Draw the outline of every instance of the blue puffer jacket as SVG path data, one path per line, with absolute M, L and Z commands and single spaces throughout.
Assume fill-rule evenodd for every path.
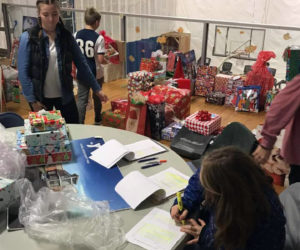
M 283 212 L 283 208 L 274 190 L 266 190 L 266 194 L 271 206 L 271 212 L 270 216 L 264 218 L 257 223 L 253 232 L 249 238 L 245 249 L 250 250 L 281 250 L 284 248 L 285 236 L 285 226 L 286 220 Z M 185 208 L 191 213 L 192 213 L 199 209 L 201 203 L 204 199 L 204 189 L 200 182 L 199 177 L 200 167 L 195 174 L 190 178 L 189 183 L 185 191 L 182 199 L 184 208 Z M 214 219 L 214 211 L 208 211 L 208 215 L 206 217 L 206 225 L 200 235 L 198 243 L 200 249 L 214 249 L 214 236 L 216 229 Z M 177 204 L 177 200 L 176 198 L 173 205 Z

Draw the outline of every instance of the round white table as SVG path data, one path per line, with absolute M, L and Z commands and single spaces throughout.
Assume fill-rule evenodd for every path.
M 102 136 L 105 142 L 110 139 L 116 139 L 123 144 L 129 144 L 141 140 L 146 139 L 147 137 L 127 131 L 102 126 L 82 125 L 68 124 L 72 141 L 73 140 L 96 136 Z M 66 247 L 37 241 L 30 238 L 22 231 L 10 232 L 3 232 L 0 236 L 0 250 L 20 249 L 25 250 L 39 250 L 43 249 L 60 250 L 66 250 Z M 168 147 L 168 151 L 159 155 L 161 159 L 165 159 L 168 161 L 160 166 L 145 169 L 141 172 L 146 176 L 150 176 L 167 168 L 172 167 L 178 170 L 187 176 L 191 176 L 193 172 L 183 159 L 170 149 Z M 152 210 L 154 206 L 147 203 L 136 210 L 129 209 L 116 212 L 123 219 L 123 227 L 126 233 L 148 213 Z M 135 170 L 141 171 L 141 164 L 136 162 L 126 162 L 125 165 L 123 160 L 121 165 L 120 163 L 120 172 L 125 176 L 129 173 Z M 169 211 L 175 197 L 172 197 L 163 201 L 163 203 L 155 206 L 164 210 Z M 125 242 L 121 249 L 126 249 L 131 250 L 138 249 L 142 249 L 141 247 Z M 9 131 L 15 131 L 19 128 L 10 128 Z M 175 248 L 179 248 L 177 245 Z

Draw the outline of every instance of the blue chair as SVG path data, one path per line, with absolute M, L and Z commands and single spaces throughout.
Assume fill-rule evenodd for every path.
M 0 123 L 6 128 L 21 126 L 24 126 L 24 119 L 19 115 L 15 113 L 11 112 L 3 112 L 5 113 L 0 113 Z

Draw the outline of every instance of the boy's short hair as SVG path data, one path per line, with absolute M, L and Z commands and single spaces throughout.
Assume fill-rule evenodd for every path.
M 97 22 L 95 21 L 99 21 L 101 20 L 101 16 L 99 12 L 97 12 L 95 8 L 91 7 L 93 8 L 87 8 L 85 12 L 85 17 L 84 15 L 85 23 L 88 25 L 93 25 Z

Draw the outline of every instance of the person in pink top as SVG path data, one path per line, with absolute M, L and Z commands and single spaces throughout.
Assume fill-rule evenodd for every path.
M 272 149 L 276 141 L 277 137 L 283 128 L 285 131 L 281 152 L 281 156 L 290 166 L 289 183 L 291 184 L 296 182 L 300 182 L 300 73 L 290 81 L 284 89 L 280 91 L 273 101 L 266 116 L 264 125 L 261 133 L 262 137 L 260 144 L 254 152 L 253 155 L 256 161 L 261 164 L 266 163 L 269 158 Z

